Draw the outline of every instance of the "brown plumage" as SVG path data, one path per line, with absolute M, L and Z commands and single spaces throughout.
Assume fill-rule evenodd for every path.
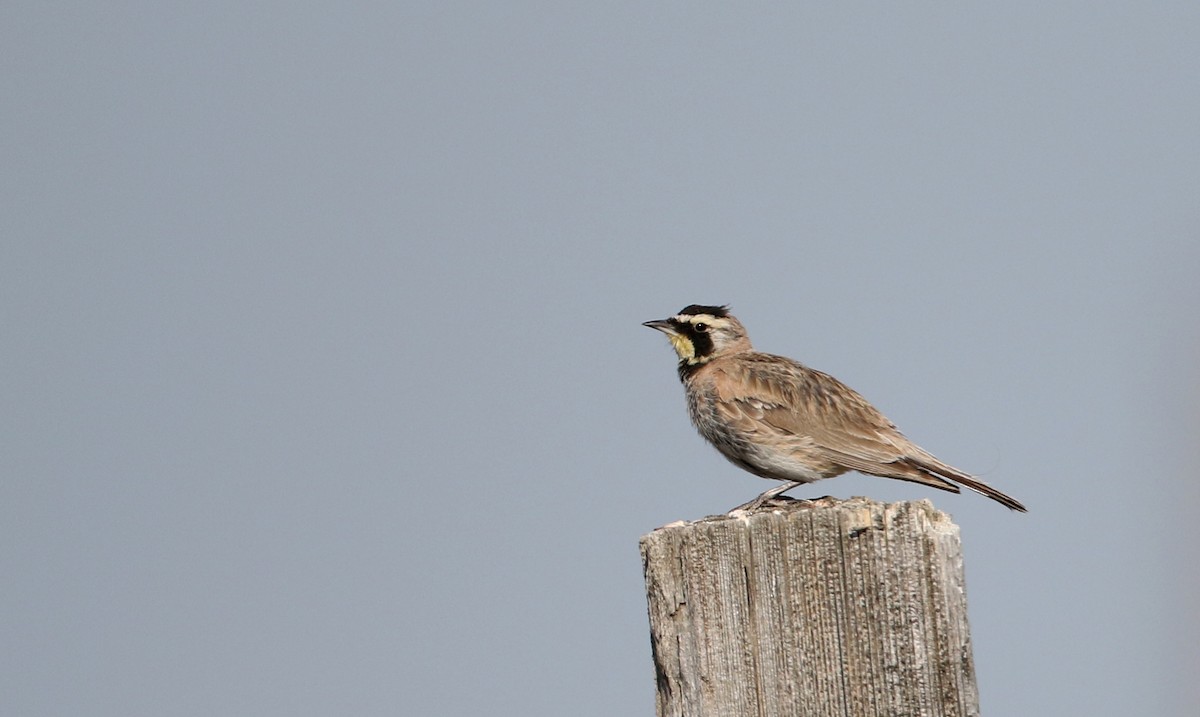
M 852 471 L 914 482 L 957 493 L 960 484 L 1016 510 L 1027 511 L 1020 502 L 941 461 L 906 438 L 893 423 L 855 391 L 833 377 L 785 357 L 754 351 L 742 324 L 725 307 L 691 305 L 672 318 L 643 324 L 667 334 L 679 358 L 679 372 L 687 396 L 689 415 L 700 433 L 734 464 L 758 476 L 786 482 L 767 491 L 741 508 L 752 509 L 798 485 Z

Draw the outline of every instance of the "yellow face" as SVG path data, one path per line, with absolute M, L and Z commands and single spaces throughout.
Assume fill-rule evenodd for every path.
M 681 334 L 665 332 L 672 346 L 682 361 L 691 362 L 695 359 L 695 346 L 692 340 L 686 336 Z
M 693 366 L 705 363 L 713 358 L 721 350 L 744 338 L 744 333 L 736 319 L 728 315 L 725 307 L 706 307 L 692 306 L 679 314 L 664 320 L 645 322 L 646 326 L 661 331 L 666 335 L 679 358 L 681 364 Z M 700 311 L 705 308 L 712 308 L 712 312 Z

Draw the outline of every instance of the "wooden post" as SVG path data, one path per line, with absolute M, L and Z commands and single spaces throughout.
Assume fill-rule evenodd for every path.
M 879 715 L 937 717 L 979 715 L 967 616 L 959 529 L 927 500 L 884 505 L 861 497 L 843 501 L 827 498 L 812 502 L 794 501 L 749 515 L 715 517 L 665 526 L 642 538 L 659 717 L 804 716 L 823 717 Z

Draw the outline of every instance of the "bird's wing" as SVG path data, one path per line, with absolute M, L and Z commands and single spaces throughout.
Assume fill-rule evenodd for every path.
M 728 418 L 754 419 L 762 430 L 794 436 L 822 450 L 834 462 L 854 470 L 877 472 L 883 464 L 890 464 L 905 457 L 911 444 L 888 419 L 855 391 L 828 374 L 809 369 L 787 358 L 760 354 L 745 354 L 718 367 L 724 376 L 714 382 L 722 408 Z
M 770 434 L 809 456 L 841 467 L 866 473 L 916 482 L 957 493 L 960 484 L 1024 513 L 1027 509 L 1018 501 L 960 470 L 942 462 L 907 439 L 894 424 L 856 392 L 828 374 L 813 370 L 784 357 L 749 352 L 713 367 L 718 372 L 713 381 L 718 397 L 717 406 L 727 419 L 736 419 L 740 429 Z

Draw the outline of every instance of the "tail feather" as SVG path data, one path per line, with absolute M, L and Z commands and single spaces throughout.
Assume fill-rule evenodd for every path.
M 940 479 L 952 481 L 973 490 L 998 502 L 1013 510 L 1021 512 L 1027 512 L 1026 507 L 1017 500 L 977 479 L 972 476 L 930 457 L 933 460 L 923 459 L 914 459 L 912 464 Z

